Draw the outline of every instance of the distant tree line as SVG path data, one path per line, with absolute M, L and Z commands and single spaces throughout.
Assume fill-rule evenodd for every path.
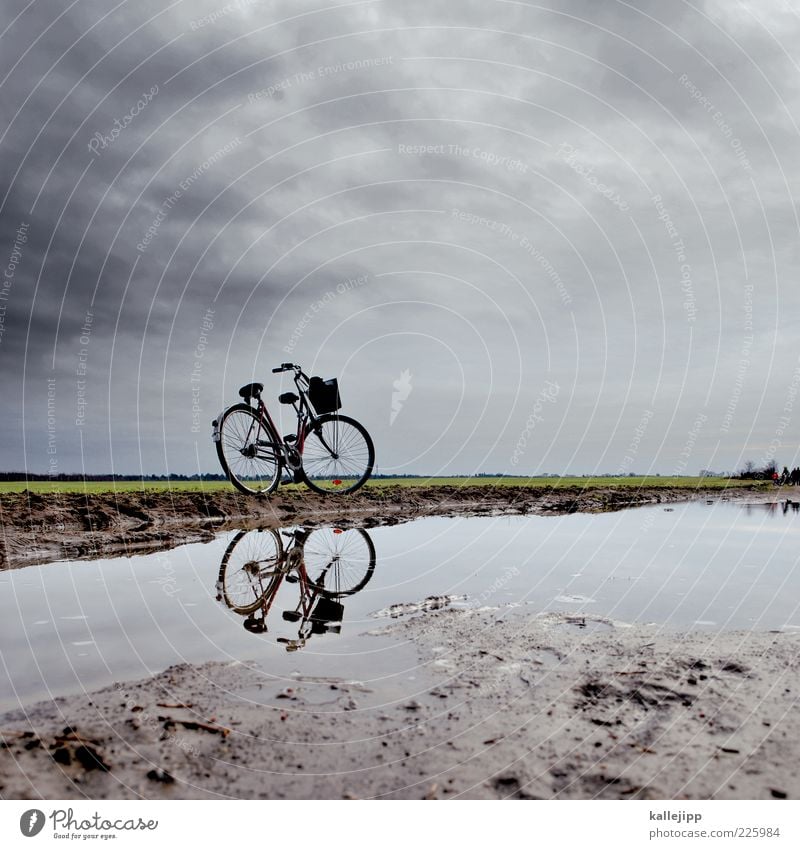
M 147 482 L 168 481 L 224 481 L 228 479 L 223 473 L 208 473 L 187 475 L 174 473 L 158 475 L 152 474 L 147 475 L 127 474 L 95 474 L 61 473 L 54 475 L 36 473 L 14 472 L 0 472 L 0 482 L 39 481 L 91 482 L 96 481 L 143 481 Z M 407 474 L 372 474 L 372 479 L 429 479 L 431 475 Z M 444 477 L 485 478 L 518 477 L 524 478 L 529 476 L 506 475 L 499 473 L 480 473 L 475 475 L 448 475 Z
M 753 461 L 746 461 L 742 470 L 738 473 L 737 477 L 741 479 L 750 479 L 754 480 L 771 479 L 778 471 L 776 461 L 772 460 L 761 467 L 757 467 Z
M 96 481 L 141 481 L 145 482 L 174 481 L 224 481 L 228 478 L 223 473 L 206 473 L 189 475 L 173 473 L 156 475 L 122 474 L 96 474 L 62 473 L 55 475 L 13 471 L 0 473 L 0 482 L 39 481 L 89 482 Z M 494 473 L 482 472 L 477 474 L 467 475 L 453 474 L 449 475 L 395 474 L 373 474 L 371 478 L 384 480 L 403 479 L 426 479 L 438 477 L 473 479 L 489 478 L 526 479 L 533 477 L 542 478 L 588 478 L 661 477 L 659 473 L 643 475 L 633 472 L 620 474 L 606 473 L 563 474 L 548 472 L 541 472 L 530 475 L 515 475 L 498 472 Z M 748 461 L 738 474 L 732 475 L 726 472 L 716 472 L 704 469 L 699 472 L 699 477 L 737 477 L 743 479 L 770 479 L 776 470 L 776 463 L 773 461 L 761 468 L 756 468 L 754 462 Z

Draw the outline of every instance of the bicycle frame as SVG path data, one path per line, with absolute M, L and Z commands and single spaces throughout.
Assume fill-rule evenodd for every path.
M 304 642 L 311 636 L 311 622 L 315 604 L 322 593 L 319 587 L 309 580 L 304 561 L 301 561 L 298 571 L 300 590 L 300 596 L 298 604 L 295 609 L 301 616 L 298 632 L 298 638 Z
M 295 410 L 297 418 L 297 425 L 294 440 L 290 447 L 281 435 L 263 400 L 259 395 L 257 399 L 257 412 L 260 423 L 273 433 L 282 454 L 284 466 L 294 469 L 299 469 L 303 463 L 292 460 L 291 450 L 295 449 L 300 457 L 302 454 L 306 438 L 313 429 L 318 417 L 314 412 L 308 399 L 308 390 L 309 380 L 306 374 L 298 369 L 294 376 L 294 382 L 297 389 L 298 399 L 292 406 Z M 320 439 L 327 450 L 332 451 L 320 433 Z M 259 445 L 259 434 L 256 434 L 255 445 Z
M 301 556 L 296 566 L 297 580 L 299 584 L 300 596 L 295 612 L 300 615 L 297 642 L 301 645 L 296 645 L 295 648 L 302 648 L 313 632 L 313 612 L 316 602 L 323 593 L 319 586 L 310 580 L 307 572 L 304 558 Z M 268 594 L 264 594 L 260 609 L 262 613 L 262 619 L 266 620 L 281 586 L 293 569 L 289 565 L 292 549 L 303 549 L 305 539 L 301 541 L 296 534 L 292 534 L 293 542 L 285 550 L 282 556 L 282 563 L 279 577 L 274 581 Z M 325 568 L 324 573 L 330 568 L 331 562 Z M 284 641 L 293 643 L 296 641 Z

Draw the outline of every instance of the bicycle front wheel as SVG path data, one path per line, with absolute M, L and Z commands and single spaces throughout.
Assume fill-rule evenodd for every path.
M 217 446 L 218 456 L 223 469 L 233 485 L 246 494 L 259 495 L 271 493 L 279 484 L 282 468 L 282 457 L 279 438 L 248 404 L 238 404 L 225 411 L 218 426 L 220 436 Z
M 305 482 L 312 490 L 327 494 L 346 494 L 358 490 L 371 475 L 375 458 L 374 446 L 368 433 L 362 425 L 349 417 L 336 414 L 326 414 L 314 420 L 306 435 L 302 452 L 302 474 Z
M 375 547 L 369 534 L 363 529 L 322 528 L 311 531 L 303 547 L 304 563 L 309 584 L 323 594 L 331 598 L 337 598 L 357 593 L 368 583 L 374 572 L 376 561 Z

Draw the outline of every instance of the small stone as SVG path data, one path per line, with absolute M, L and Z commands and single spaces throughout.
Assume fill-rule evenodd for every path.
M 76 748 L 75 753 L 76 758 L 87 771 L 97 769 L 104 771 L 109 771 L 110 767 L 104 760 L 101 754 L 91 746 L 81 745 Z
M 148 779 L 162 783 L 169 784 L 174 783 L 175 779 L 170 773 L 160 768 L 156 768 L 150 770 L 147 774 Z
M 52 756 L 55 761 L 63 765 L 69 765 L 72 760 L 71 754 L 68 748 L 61 746 L 53 750 Z

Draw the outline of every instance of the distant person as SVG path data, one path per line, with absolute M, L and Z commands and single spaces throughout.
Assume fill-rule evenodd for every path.
M 783 470 L 780 477 L 780 481 L 781 485 L 787 485 L 790 481 L 790 473 L 787 466 L 784 466 Z
M 791 477 L 791 484 L 795 486 L 800 485 L 800 467 L 796 467 L 792 470 Z
M 774 485 L 777 486 L 779 485 L 779 476 L 777 472 L 777 470 L 774 470 L 772 474 L 772 480 Z

